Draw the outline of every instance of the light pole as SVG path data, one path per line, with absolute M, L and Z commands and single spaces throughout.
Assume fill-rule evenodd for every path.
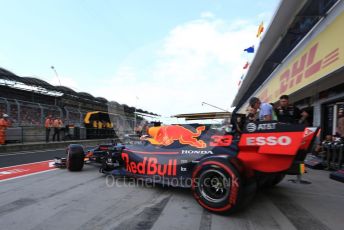
M 218 107 L 205 102 L 202 102 L 202 107 L 205 103 L 207 105 L 215 108 L 221 110 L 225 112 L 229 112 L 229 111 Z
M 62 86 L 57 72 L 54 66 L 51 66 L 51 68 L 54 72 L 59 82 L 60 86 Z
M 136 115 L 137 117 L 136 112 L 137 106 L 137 102 L 139 98 L 136 96 L 135 108 L 134 117 L 134 133 L 136 128 L 137 122 L 137 118 Z

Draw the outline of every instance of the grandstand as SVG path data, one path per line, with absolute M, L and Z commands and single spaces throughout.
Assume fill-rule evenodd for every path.
M 8 141 L 43 141 L 45 136 L 44 126 L 44 122 L 47 116 L 59 117 L 68 125 L 73 128 L 74 134 L 74 138 L 81 139 L 86 138 L 86 130 L 84 122 L 84 118 L 88 112 L 93 111 L 111 112 L 112 114 L 116 114 L 116 120 L 113 120 L 116 136 L 120 136 L 123 133 L 133 131 L 136 119 L 138 123 L 144 119 L 140 116 L 135 116 L 135 112 L 142 114 L 157 116 L 157 114 L 133 107 L 113 101 L 109 101 L 102 97 L 94 97 L 90 94 L 86 92 L 77 92 L 65 86 L 54 86 L 40 79 L 31 77 L 21 77 L 5 69 L 0 68 L 0 114 L 5 113 L 9 115 L 12 121 L 12 128 L 8 130 Z

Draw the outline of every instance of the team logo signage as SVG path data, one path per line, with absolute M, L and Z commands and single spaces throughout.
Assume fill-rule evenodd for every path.
M 291 94 L 320 79 L 327 77 L 331 73 L 341 68 L 344 64 L 344 44 L 341 39 L 344 37 L 344 14 L 340 14 L 335 19 L 331 21 L 325 29 L 320 32 L 315 34 L 306 46 L 297 50 L 295 53 L 291 52 L 290 58 L 287 59 L 275 73 L 271 75 L 268 81 L 254 93 L 250 96 L 255 96 L 266 102 L 272 102 L 277 101 L 281 94 Z M 239 113 L 245 113 L 245 109 L 248 105 L 248 102 L 247 102 L 239 108 Z
M 257 129 L 257 125 L 254 123 L 248 123 L 246 127 L 247 131 L 250 132 L 255 132 Z
M 129 158 L 129 154 L 125 153 L 122 153 L 121 157 L 124 162 L 125 162 L 126 168 L 127 171 L 135 174 L 148 175 L 170 176 L 176 176 L 177 174 L 177 160 L 175 159 L 169 159 L 167 164 L 161 164 L 158 159 L 157 157 L 144 157 L 142 162 L 133 161 Z
M 260 146 L 267 145 L 271 146 L 280 145 L 285 146 L 290 145 L 292 141 L 290 137 L 286 136 L 282 136 L 278 137 L 274 136 L 270 136 L 266 137 L 262 136 L 260 137 L 247 137 L 246 140 L 246 145 L 250 145 L 254 146 L 256 145 Z
M 246 126 L 246 130 L 249 132 L 261 131 L 270 130 L 275 130 L 276 128 L 277 123 L 268 123 L 258 124 L 258 125 L 254 123 L 248 123 Z
M 198 154 L 202 155 L 209 154 L 213 154 L 213 151 L 209 150 L 183 150 L 182 149 L 181 154 L 192 154 L 190 155 L 194 154 Z

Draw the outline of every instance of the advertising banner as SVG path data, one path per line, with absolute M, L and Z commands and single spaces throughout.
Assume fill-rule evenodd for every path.
M 258 97 L 264 102 L 276 102 L 281 95 L 285 94 L 289 95 L 318 80 L 327 76 L 332 72 L 344 66 L 344 13 L 342 13 L 311 41 L 304 48 L 300 53 L 291 59 L 279 70 L 272 76 L 268 82 L 265 82 L 264 86 L 252 95 Z M 246 102 L 245 106 L 240 109 L 241 112 L 245 112 L 247 104 Z

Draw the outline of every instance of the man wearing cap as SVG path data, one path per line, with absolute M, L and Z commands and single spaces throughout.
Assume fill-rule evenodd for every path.
M 7 114 L 3 114 L 2 117 L 1 119 L 0 117 L 0 145 L 5 145 L 6 136 L 6 132 L 7 126 L 8 128 L 11 124 L 8 118 L 9 116 Z
M 253 98 L 250 98 L 249 103 L 252 109 L 256 110 L 257 112 L 259 108 L 259 115 L 258 117 L 260 121 L 271 121 L 272 119 L 272 106 L 268 103 L 262 103 L 259 98 L 255 97 L 251 97 Z

